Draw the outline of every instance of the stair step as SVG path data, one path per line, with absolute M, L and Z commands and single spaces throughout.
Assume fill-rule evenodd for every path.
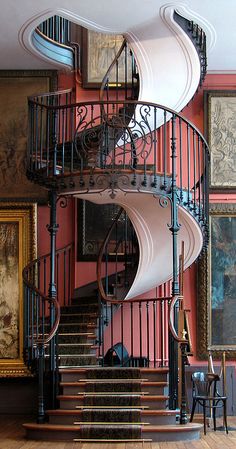
M 149 423 L 143 422 L 122 422 L 124 421 L 118 422 L 113 422 L 109 421 L 109 423 L 105 422 L 91 421 L 92 422 L 86 421 L 81 421 L 79 422 L 74 422 L 74 425 L 81 425 L 79 426 L 86 425 L 101 425 L 105 426 L 109 424 L 109 425 L 120 426 L 128 426 L 132 425 L 137 426 L 141 425 L 144 426 L 149 425 Z
M 74 317 L 78 316 L 79 317 L 83 316 L 82 317 L 86 316 L 91 317 L 91 316 L 96 317 L 98 316 L 96 315 L 98 314 L 89 312 L 87 313 L 82 313 L 76 312 L 74 313 L 62 313 L 61 312 L 60 317 L 70 317 L 70 316 Z
M 68 332 L 66 333 L 60 332 L 59 331 L 58 336 L 68 337 L 66 336 L 81 336 L 92 337 L 96 337 L 96 335 L 94 333 L 90 332 Z
M 199 433 L 202 429 L 202 424 L 190 423 L 183 425 L 178 424 L 161 426 L 141 425 L 127 426 L 128 433 L 131 437 L 127 439 L 127 436 L 119 438 L 114 438 L 114 430 L 117 429 L 117 432 L 125 431 L 126 426 L 113 424 L 115 425 L 94 425 L 94 424 L 86 426 L 84 423 L 81 425 L 38 424 L 33 423 L 22 424 L 25 429 L 29 438 L 37 440 L 59 440 L 68 441 L 72 440 L 78 442 L 86 441 L 89 442 L 106 442 L 111 443 L 113 442 L 120 443 L 124 441 L 127 442 L 155 441 L 159 442 L 164 441 L 178 441 L 194 440 L 199 438 Z M 98 433 L 101 431 L 99 438 L 84 438 L 84 435 L 80 435 L 86 427 Z M 141 426 L 141 438 L 134 438 L 130 435 L 131 429 L 137 429 Z M 113 437 L 109 438 L 104 434 L 104 430 L 113 435 Z
M 150 442 L 153 440 L 151 439 L 142 439 L 144 438 L 138 439 L 104 439 L 103 437 L 102 442 L 103 443 L 127 443 L 141 443 Z M 77 438 L 72 441 L 76 442 L 93 443 L 100 443 L 101 445 L 101 439 L 84 439 L 82 438 L 80 439 Z
M 162 442 L 175 441 L 184 441 L 195 440 L 200 438 L 200 432 L 204 426 L 202 424 L 190 423 L 186 424 L 164 425 L 151 425 L 142 427 L 142 436 L 146 435 L 147 437 L 152 439 L 152 441 Z M 193 427 L 192 424 L 196 424 Z
M 96 384 L 109 382 L 110 383 L 115 384 L 119 383 L 120 384 L 127 384 L 128 382 L 131 383 L 135 384 L 148 383 L 147 380 L 148 379 L 134 379 L 130 378 L 132 379 L 94 379 L 96 380 L 90 379 L 84 379 L 82 380 L 80 379 L 74 382 L 61 382 L 60 386 L 70 386 L 81 385 L 83 386 L 87 384 L 92 384 L 96 383 Z M 161 382 L 156 382 L 156 384 L 163 383 Z M 163 384 L 166 384 L 164 381 Z
M 148 409 L 148 406 L 138 405 L 140 406 L 131 405 L 133 406 L 115 406 L 115 408 L 114 407 L 114 405 L 108 406 L 98 406 L 92 405 L 94 406 L 85 405 L 81 405 L 83 406 L 76 406 L 76 409 L 86 410 L 99 409 L 115 409 L 115 410 L 120 409 L 124 410 L 129 409 L 127 410 L 132 409 L 139 410 Z

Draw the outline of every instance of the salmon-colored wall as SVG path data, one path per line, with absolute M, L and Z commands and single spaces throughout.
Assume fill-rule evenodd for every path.
M 217 89 L 221 90 L 232 89 L 236 89 L 236 74 L 209 74 L 206 78 L 203 86 L 198 92 L 190 103 L 182 112 L 184 116 L 195 124 L 203 134 L 204 132 L 204 123 L 203 90 Z M 185 273 L 184 278 L 184 293 L 185 307 L 190 309 L 189 320 L 192 333 L 193 350 L 196 355 L 197 337 L 197 265 L 193 264 Z M 59 229 L 57 235 L 57 248 L 61 247 L 75 239 L 75 248 L 77 248 L 77 206 L 75 200 L 70 200 L 68 207 L 64 209 L 58 208 L 58 219 Z M 46 254 L 49 250 L 50 245 L 49 236 L 45 226 L 49 223 L 49 210 L 47 206 L 39 206 L 38 211 L 38 225 L 39 255 Z M 78 286 L 94 281 L 96 277 L 96 264 L 92 262 L 75 262 L 75 285 Z M 98 100 L 99 95 L 98 91 L 83 89 L 79 79 L 76 86 L 76 95 L 75 97 L 77 102 Z M 211 194 L 210 199 L 211 202 L 236 202 L 236 194 L 222 193 L 224 194 Z M 74 75 L 61 74 L 59 78 L 58 89 L 63 89 L 73 87 L 74 83 Z M 190 360 L 191 365 L 199 363 L 195 355 Z M 155 296 L 153 291 L 145 294 L 145 298 Z
M 236 74 L 208 74 L 206 78 L 203 86 L 195 96 L 193 100 L 189 104 L 183 111 L 183 115 L 196 125 L 203 134 L 204 132 L 204 118 L 203 95 L 204 90 L 236 90 Z M 186 308 L 192 309 L 189 315 L 190 326 L 192 331 L 192 337 L 194 357 L 189 358 L 192 365 L 199 364 L 196 356 L 197 340 L 197 265 L 193 264 L 191 268 L 186 271 L 184 281 L 184 296 Z M 214 203 L 219 202 L 236 202 L 236 194 L 227 193 L 216 194 L 210 194 L 210 202 Z M 229 362 L 230 366 L 236 363 Z

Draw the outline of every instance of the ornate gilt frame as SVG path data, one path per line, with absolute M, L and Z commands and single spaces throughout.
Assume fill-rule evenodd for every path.
M 14 358 L 0 358 L 0 377 L 21 377 L 30 376 L 31 374 L 24 363 L 23 356 L 23 328 L 24 324 L 23 313 L 23 287 L 22 270 L 30 261 L 36 258 L 37 246 L 37 207 L 36 203 L 5 202 L 0 204 L 0 223 L 9 224 L 17 224 L 18 256 L 18 297 L 19 301 L 18 310 L 18 326 L 17 330 L 18 334 L 18 343 L 17 345 L 18 357 Z M 1 251 L 4 251 L 3 245 L 6 245 L 6 238 L 3 243 L 0 239 Z M 2 317 L 1 327 L 4 327 L 4 317 Z
M 198 292 L 197 305 L 197 355 L 199 359 L 207 359 L 208 351 L 210 350 L 215 358 L 221 359 L 222 355 L 222 351 L 225 351 L 228 359 L 236 359 L 236 345 L 211 345 L 210 339 L 211 329 L 210 302 L 211 287 L 210 282 L 210 257 L 211 245 L 209 245 L 207 251 L 201 255 L 198 264 L 198 269 L 197 288 Z M 210 221 L 212 216 L 231 216 L 236 217 L 236 203 L 212 203 L 210 206 Z

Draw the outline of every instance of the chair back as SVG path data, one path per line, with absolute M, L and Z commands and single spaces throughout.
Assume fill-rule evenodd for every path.
M 216 392 L 216 383 L 219 379 L 219 375 L 212 373 L 196 372 L 192 374 L 193 390 L 193 396 L 196 397 L 207 397 L 211 395 L 211 391 L 212 392 L 214 396 Z M 213 386 L 213 393 L 212 390 L 212 384 Z

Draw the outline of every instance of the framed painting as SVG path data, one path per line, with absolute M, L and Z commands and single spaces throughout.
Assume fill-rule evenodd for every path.
M 204 91 L 204 118 L 205 132 L 210 148 L 211 158 L 209 179 L 210 183 L 210 188 L 218 191 L 218 192 L 227 190 L 232 191 L 236 190 L 236 90 L 234 91 L 208 90 L 210 91 Z
M 28 115 L 28 102 L 27 97 L 38 93 L 39 94 L 55 90 L 57 83 L 57 71 L 7 71 L 0 71 L 0 201 L 28 201 L 47 202 L 47 191 L 40 186 L 34 184 L 27 179 L 26 174 L 27 146 L 28 137 L 27 133 Z
M 207 356 L 207 351 L 211 349 L 217 358 L 222 351 L 226 351 L 227 358 L 236 358 L 236 248 L 236 203 L 215 203 L 210 205 L 210 240 L 208 250 L 200 259 L 198 269 L 198 333 L 197 337 L 198 345 L 198 354 L 201 359 Z
M 96 204 L 86 200 L 78 200 L 78 261 L 97 261 L 97 257 L 101 246 L 114 218 L 118 213 L 120 207 L 114 204 Z M 112 245 L 111 242 L 108 251 L 112 252 Z
M 25 265 L 35 258 L 37 245 L 36 238 L 36 221 L 37 207 L 35 203 L 22 203 L 0 203 L 0 273 L 1 277 L 0 290 L 0 377 L 17 377 L 31 375 L 24 363 L 23 356 L 23 288 L 22 271 Z
M 110 260 L 118 261 L 131 260 L 137 250 L 136 240 L 133 226 L 126 213 L 123 211 L 117 222 L 116 218 L 120 210 L 121 206 L 114 204 L 96 204 L 86 200 L 79 199 L 77 204 L 78 216 L 78 238 L 77 257 L 78 261 L 97 261 L 98 255 L 105 238 L 113 223 L 115 222 L 115 225 L 111 233 L 107 246 L 107 254 Z
M 100 88 L 103 79 L 109 67 L 114 59 L 120 48 L 124 39 L 123 35 L 118 35 L 106 34 L 88 30 L 84 28 L 82 34 L 82 46 L 83 50 L 82 57 L 82 68 L 83 88 Z M 119 83 L 118 87 L 121 87 L 125 80 L 125 56 L 123 53 L 119 60 Z M 110 88 L 117 87 L 116 80 L 116 70 L 114 66 L 109 78 L 109 84 Z M 128 73 L 131 73 L 128 68 Z M 127 64 L 130 64 L 129 60 Z

